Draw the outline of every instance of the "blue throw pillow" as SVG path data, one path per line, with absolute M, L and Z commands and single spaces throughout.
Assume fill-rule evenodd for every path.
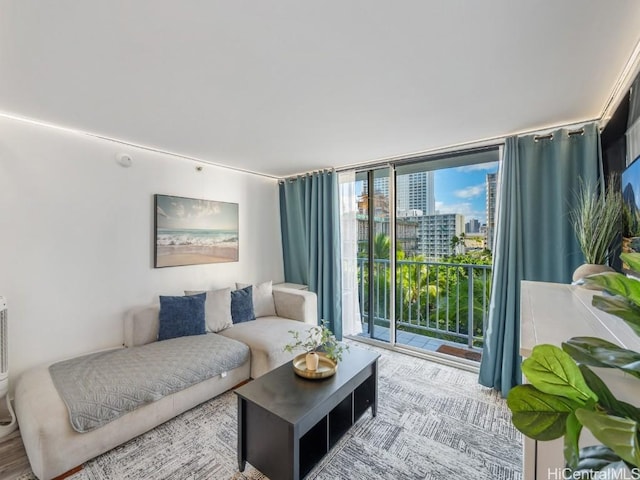
M 252 292 L 252 286 L 247 287 L 239 290 L 231 291 L 231 310 L 232 322 L 235 324 L 253 320 L 255 320 Z
M 159 330 L 158 339 L 159 341 L 177 337 L 206 334 L 205 317 L 205 308 L 206 292 L 202 294 L 182 297 L 164 296 L 160 296 Z

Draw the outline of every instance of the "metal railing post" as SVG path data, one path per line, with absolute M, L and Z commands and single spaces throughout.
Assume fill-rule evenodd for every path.
M 475 341 L 482 342 L 485 336 L 489 305 L 487 297 L 491 286 L 489 282 L 491 265 L 456 264 L 440 262 L 404 260 L 396 263 L 400 266 L 396 270 L 400 277 L 395 283 L 392 278 L 390 284 L 379 285 L 375 278 L 386 278 L 386 274 L 390 272 L 393 261 L 389 259 L 375 259 L 372 266 L 367 264 L 367 258 L 358 258 L 361 284 L 359 285 L 363 317 L 368 317 L 371 326 L 377 320 L 389 324 L 389 331 L 391 335 L 394 318 L 397 324 L 407 328 L 415 334 L 427 337 L 445 334 L 444 341 L 452 341 L 478 351 Z M 482 299 L 478 298 L 478 311 L 481 312 L 482 332 L 475 336 L 475 280 L 474 275 L 477 270 L 483 273 L 478 275 L 482 285 Z M 467 273 L 467 332 L 462 332 L 460 310 L 460 296 L 464 291 L 462 271 Z M 408 305 L 408 311 L 406 317 L 402 310 L 403 306 L 401 301 L 399 315 L 395 311 L 395 304 L 391 296 L 399 282 L 398 294 L 400 299 L 407 298 L 415 303 L 416 312 L 414 316 L 412 303 Z M 367 311 L 367 303 L 371 304 L 371 298 L 365 301 L 366 290 L 364 282 L 366 270 L 370 272 L 369 287 L 374 288 L 377 295 L 377 301 L 373 303 L 373 310 Z M 437 279 L 442 267 L 446 269 L 444 277 L 445 283 L 456 282 L 456 287 L 451 293 L 447 287 L 444 293 Z M 433 285 L 435 289 L 434 308 L 429 307 L 429 288 Z M 401 278 L 405 273 L 409 282 L 406 291 Z M 435 272 L 435 286 L 429 281 L 430 271 Z M 456 268 L 456 277 L 451 276 L 450 268 Z M 449 321 L 456 321 L 456 329 L 451 328 Z M 421 267 L 426 267 L 426 279 L 421 272 Z M 431 312 L 436 316 L 433 322 L 429 319 Z M 443 325 L 439 326 L 439 320 L 443 320 Z M 421 301 L 421 292 L 425 300 Z M 451 295 L 458 297 L 453 299 Z
M 467 331 L 468 339 L 468 347 L 471 348 L 473 347 L 474 318 L 473 300 L 473 269 L 472 265 L 467 267 L 468 275 L 468 333 Z

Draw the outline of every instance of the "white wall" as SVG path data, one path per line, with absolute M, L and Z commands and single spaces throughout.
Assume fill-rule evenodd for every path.
M 12 388 L 17 376 L 26 368 L 43 362 L 102 348 L 121 345 L 123 341 L 123 315 L 130 307 L 157 301 L 157 295 L 181 295 L 184 289 L 202 289 L 226 285 L 234 282 L 283 281 L 277 182 L 272 179 L 207 165 L 198 173 L 197 163 L 174 156 L 160 154 L 82 135 L 0 117 L 0 295 L 6 296 L 9 306 L 9 363 Z M 240 261 L 232 263 L 153 269 L 153 195 L 157 193 L 239 203 Z M 116 163 L 116 153 L 129 153 L 133 159 L 133 167 L 125 168 Z

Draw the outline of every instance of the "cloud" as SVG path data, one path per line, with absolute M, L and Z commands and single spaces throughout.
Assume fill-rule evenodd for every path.
M 184 205 L 181 203 L 177 205 L 175 209 L 175 215 L 180 218 L 184 218 L 186 213 Z
M 212 202 L 204 200 L 199 200 L 196 202 L 194 202 L 191 208 L 195 213 L 194 217 L 195 216 L 207 216 L 220 214 L 222 209 L 218 202 Z
M 481 171 L 498 170 L 499 162 L 495 161 L 497 162 L 493 162 L 477 164 L 467 165 L 456 168 L 456 171 L 462 172 Z
M 454 191 L 454 195 L 459 198 L 466 199 L 474 198 L 485 194 L 486 190 L 486 186 L 485 183 L 467 187 L 462 189 Z

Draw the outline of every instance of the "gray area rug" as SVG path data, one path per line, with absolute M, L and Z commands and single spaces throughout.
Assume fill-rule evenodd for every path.
M 503 399 L 496 393 L 477 384 L 477 375 L 417 358 L 357 343 L 358 348 L 371 348 L 381 353 L 379 364 L 379 410 L 374 419 L 368 410 L 345 436 L 309 474 L 308 479 L 330 480 L 423 479 L 433 480 L 470 478 L 492 480 L 521 479 L 522 437 L 511 424 L 509 411 Z M 189 479 L 262 480 L 267 478 L 249 465 L 243 473 L 238 472 L 236 456 L 236 396 L 228 392 L 85 464 L 84 470 L 68 478 L 75 480 L 138 480 Z M 20 478 L 25 480 L 36 478 L 28 475 Z

